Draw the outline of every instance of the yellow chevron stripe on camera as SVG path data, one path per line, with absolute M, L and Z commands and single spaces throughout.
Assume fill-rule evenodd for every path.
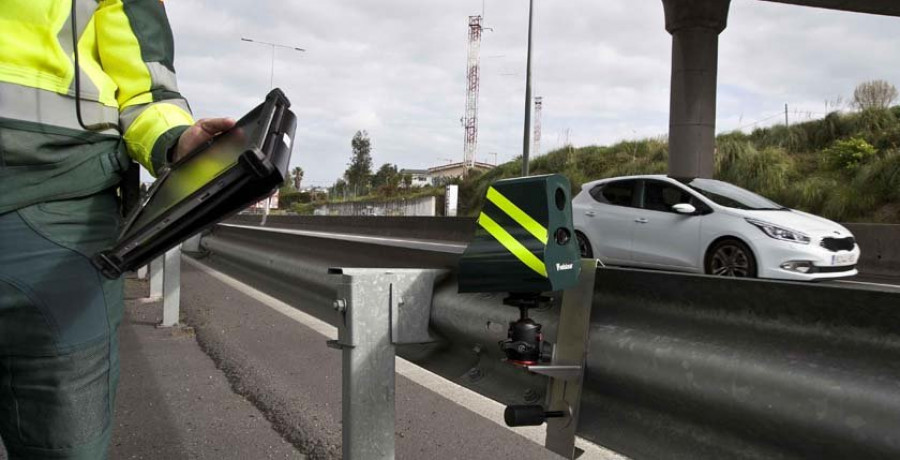
M 495 189 L 489 186 L 487 193 L 487 199 L 525 229 L 542 243 L 546 245 L 548 241 L 548 229 L 539 223 Z
M 482 212 L 479 217 L 478 221 L 479 225 L 483 228 L 523 263 L 537 273 L 546 278 L 548 276 L 545 264 L 514 237 L 507 232 L 501 225 Z

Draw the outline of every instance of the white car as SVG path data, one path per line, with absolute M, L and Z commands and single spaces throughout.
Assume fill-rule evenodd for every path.
M 709 179 L 676 180 L 665 176 L 653 175 L 610 178 L 587 183 L 573 200 L 574 225 L 582 256 L 598 258 L 606 264 L 741 277 L 757 277 L 807 281 L 854 276 L 860 251 L 853 236 L 845 227 L 821 217 L 783 207 L 757 194 L 728 183 Z

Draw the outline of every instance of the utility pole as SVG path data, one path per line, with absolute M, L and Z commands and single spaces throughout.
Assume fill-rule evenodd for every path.
M 788 105 L 786 102 L 785 107 L 785 126 L 788 127 L 789 127 L 789 112 Z
M 529 161 L 531 144 L 530 139 L 532 95 L 532 43 L 533 21 L 533 0 L 529 0 L 529 15 L 526 70 L 525 113 L 523 141 L 522 172 L 523 177 L 529 175 Z
M 289 49 L 300 52 L 305 52 L 305 49 L 288 45 L 268 42 L 242 37 L 241 40 L 242 41 L 268 46 L 271 48 L 270 78 L 270 90 L 274 88 L 274 71 L 275 51 L 276 47 L 281 48 Z
M 538 96 L 534 98 L 534 124 L 533 153 L 535 157 L 540 156 L 541 152 L 540 145 L 541 147 L 541 134 L 542 128 L 541 124 L 542 116 L 542 96 Z
M 271 47 L 270 74 L 270 92 L 274 87 L 274 73 L 275 51 L 276 47 L 289 49 L 300 52 L 305 52 L 305 49 L 288 45 L 268 42 L 242 37 L 240 41 L 243 41 Z M 271 203 L 271 196 L 266 198 L 265 208 L 261 224 L 264 226 L 270 211 Z

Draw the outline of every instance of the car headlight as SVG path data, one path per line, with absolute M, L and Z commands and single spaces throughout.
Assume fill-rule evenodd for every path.
M 767 222 L 749 218 L 744 219 L 749 223 L 755 226 L 761 230 L 767 235 L 772 238 L 785 241 L 802 244 L 810 244 L 811 238 L 807 235 L 800 232 L 775 225 Z

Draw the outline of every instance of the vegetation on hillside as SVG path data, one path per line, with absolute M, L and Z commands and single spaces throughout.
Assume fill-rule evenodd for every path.
M 734 132 L 719 135 L 717 139 L 716 178 L 741 186 L 770 198 L 783 205 L 817 214 L 838 221 L 900 223 L 900 105 L 889 108 L 870 107 L 855 113 L 831 113 L 823 119 L 793 125 L 756 129 L 752 133 Z M 656 138 L 621 142 L 611 146 L 565 147 L 532 160 L 530 167 L 532 174 L 562 173 L 570 179 L 576 193 L 583 183 L 601 178 L 640 174 L 666 173 L 668 158 L 667 138 Z M 488 185 L 496 180 L 521 175 L 521 158 L 479 176 L 471 176 L 461 184 L 461 214 L 474 215 L 480 207 Z

